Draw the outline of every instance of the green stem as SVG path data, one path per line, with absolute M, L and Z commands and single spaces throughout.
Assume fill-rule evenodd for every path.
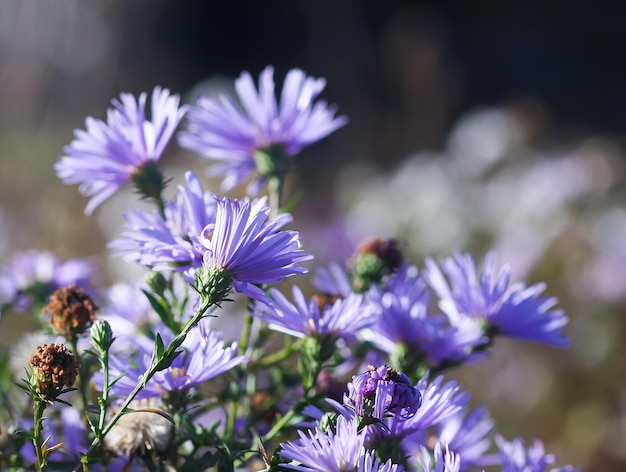
M 257 360 L 252 363 L 255 366 L 261 367 L 263 368 L 272 366 L 281 362 L 287 359 L 295 352 L 300 348 L 301 344 L 297 342 L 295 343 L 288 342 L 282 349 Z
M 106 416 L 107 411 L 108 407 L 108 402 L 110 386 L 109 381 L 109 354 L 108 349 L 103 352 L 100 360 L 103 370 L 103 384 L 104 386 L 101 399 L 99 398 L 100 413 L 96 435 L 97 437 L 102 435 L 102 432 L 105 426 Z
M 141 376 L 141 380 L 129 395 L 124 401 L 117 412 L 105 427 L 101 431 L 100 436 L 96 436 L 79 464 L 74 468 L 73 472 L 79 472 L 82 464 L 87 464 L 91 456 L 106 436 L 119 420 L 125 413 L 130 404 L 153 376 L 161 369 L 160 364 L 163 359 L 168 358 L 173 355 L 174 351 L 181 345 L 192 328 L 196 326 L 210 307 L 214 304 L 212 300 L 204 301 L 197 313 L 189 320 L 182 330 L 171 342 L 165 350 L 161 358 L 155 357 L 146 372 Z
M 247 352 L 254 319 L 248 310 L 244 322 L 244 324 L 238 345 L 238 354 L 243 356 Z M 237 399 L 234 401 L 231 401 L 224 435 L 227 439 L 233 436 L 235 423 L 237 415 L 238 405 Z M 240 396 L 239 393 L 241 378 L 245 373 L 240 365 L 235 371 L 237 386 L 237 398 Z
M 46 402 L 36 399 L 34 401 L 34 419 L 33 442 L 36 454 L 36 470 L 43 472 L 47 469 L 47 455 L 44 450 L 43 427 L 43 414 L 46 407 Z
M 284 182 L 284 178 L 280 176 L 272 176 L 268 182 L 268 186 L 269 202 L 272 214 L 274 217 L 282 213 L 281 207 L 280 203 L 283 189 Z

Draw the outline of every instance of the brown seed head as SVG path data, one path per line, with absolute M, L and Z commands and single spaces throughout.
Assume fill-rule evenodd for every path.
M 402 242 L 396 239 L 385 239 L 375 238 L 361 244 L 357 250 L 357 254 L 366 253 L 372 254 L 378 257 L 382 260 L 384 267 L 388 270 L 393 271 L 401 265 L 404 259 L 402 251 Z
M 331 306 L 342 297 L 336 295 L 322 294 L 316 294 L 312 296 L 312 300 L 316 302 L 321 313 L 326 307 Z
M 61 343 L 54 343 L 36 347 L 38 351 L 30 358 L 30 365 L 33 369 L 33 380 L 35 389 L 42 399 L 49 401 L 54 401 L 64 387 L 71 387 L 75 383 L 79 370 L 79 363 L 74 354 L 70 351 Z
M 51 295 L 49 303 L 42 310 L 43 313 L 48 313 L 50 317 L 49 321 L 55 333 L 65 335 L 68 340 L 73 340 L 78 334 L 82 333 L 91 326 L 95 318 L 95 312 L 97 308 L 90 297 L 83 290 L 73 284 L 67 287 L 58 289 Z

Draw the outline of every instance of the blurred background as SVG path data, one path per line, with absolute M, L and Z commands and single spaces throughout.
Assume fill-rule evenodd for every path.
M 511 262 L 516 280 L 548 283 L 546 294 L 557 296 L 572 320 L 567 330 L 573 346 L 563 351 L 515 342 L 498 342 L 492 359 L 448 375 L 462 380 L 476 401 L 488 405 L 503 436 L 542 439 L 559 460 L 592 471 L 626 471 L 626 190 L 624 177 L 626 122 L 626 2 L 469 2 L 376 0 L 318 1 L 294 0 L 219 2 L 180 0 L 0 0 L 0 263 L 17 250 L 50 250 L 62 258 L 93 257 L 101 262 L 103 285 L 129 270 L 109 258 L 105 243 L 120 231 L 121 211 L 135 204 L 130 191 L 105 203 L 89 218 L 83 215 L 86 199 L 57 179 L 51 167 L 88 115 L 103 119 L 110 100 L 121 92 L 140 93 L 162 84 L 191 102 L 197 94 L 228 90 L 242 70 L 256 75 L 268 64 L 274 65 L 278 83 L 290 68 L 298 67 L 329 82 L 322 96 L 350 118 L 349 125 L 299 155 L 288 191 L 305 193 L 295 215 L 306 249 L 322 262 L 349 257 L 355 244 L 369 236 L 404 237 L 411 257 L 420 267 L 424 256 L 447 256 L 460 249 L 480 256 L 495 248 L 501 263 Z M 202 172 L 208 162 L 179 150 L 173 142 L 163 160 L 173 177 L 190 167 Z

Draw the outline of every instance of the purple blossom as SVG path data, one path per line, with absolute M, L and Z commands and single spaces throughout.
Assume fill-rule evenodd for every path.
M 382 350 L 390 354 L 395 352 L 400 344 L 409 352 L 418 358 L 424 357 L 429 366 L 435 366 L 445 361 L 454 361 L 467 360 L 473 348 L 488 341 L 484 335 L 480 324 L 468 318 L 462 319 L 455 325 L 450 325 L 448 318 L 444 315 L 433 315 L 429 313 L 430 290 L 414 266 L 405 264 L 393 275 L 386 278 L 382 287 L 374 286 L 369 291 L 369 298 L 375 301 L 380 308 L 376 323 L 364 332 L 364 337 Z
M 323 267 L 318 268 L 312 279 L 312 282 L 318 290 L 326 294 L 346 297 L 351 293 L 353 293 L 350 277 L 345 268 L 336 263 L 331 262 L 327 268 Z
M 468 254 L 457 254 L 452 258 L 440 260 L 443 273 L 432 259 L 426 259 L 426 279 L 440 298 L 439 306 L 448 316 L 454 325 L 465 317 L 483 320 L 496 329 L 498 333 L 508 336 L 558 346 L 566 346 L 568 342 L 561 329 L 569 322 L 562 310 L 552 310 L 557 301 L 556 298 L 544 298 L 539 296 L 545 290 L 545 284 L 537 284 L 527 287 L 520 283 L 509 286 L 511 268 L 505 265 L 496 275 L 495 254 L 491 253 L 486 256 L 483 272 L 478 274 L 472 257 Z
M 137 100 L 131 94 L 125 93 L 121 94 L 120 101 L 113 99 L 113 108 L 108 109 L 106 122 L 90 117 L 86 119 L 86 130 L 75 129 L 75 139 L 64 150 L 65 155 L 54 166 L 58 176 L 66 184 L 79 184 L 79 191 L 84 195 L 91 198 L 85 210 L 85 214 L 91 214 L 97 206 L 112 195 L 146 165 L 158 161 L 182 117 L 184 113 L 184 108 L 179 108 L 179 96 L 170 94 L 169 90 L 156 87 L 152 93 L 151 106 L 151 121 L 146 118 L 146 92 L 142 93 Z
M 138 399 L 164 396 L 167 392 L 187 390 L 199 385 L 227 371 L 246 360 L 244 356 L 236 356 L 237 350 L 236 342 L 226 347 L 221 334 L 208 328 L 208 320 L 203 319 L 195 330 L 191 330 L 181 347 L 184 352 L 174 359 L 170 367 L 155 374 L 138 395 Z M 128 358 L 113 355 L 110 359 L 111 376 L 127 373 L 111 389 L 112 395 L 122 397 L 128 395 L 135 387 L 139 381 L 140 376 L 145 373 L 150 364 L 152 353 L 151 348 L 146 350 L 145 343 L 138 342 L 139 350 L 134 359 L 135 365 L 129 365 Z M 173 339 L 173 334 L 166 329 L 162 329 L 161 334 L 166 345 Z M 98 388 L 102 388 L 102 374 L 94 376 L 94 381 Z
M 0 268 L 0 311 L 4 307 L 8 307 L 17 312 L 25 312 L 31 309 L 34 303 L 46 304 L 50 295 L 57 289 L 75 284 L 89 292 L 91 288 L 91 280 L 95 272 L 94 264 L 86 260 L 74 259 L 63 261 L 50 252 L 40 251 L 17 252 L 8 263 Z
M 461 469 L 461 456 L 457 453 L 452 452 L 446 444 L 445 449 L 440 442 L 437 442 L 434 449 L 433 457 L 431 457 L 431 453 L 423 446 L 420 448 L 420 452 L 417 463 L 417 472 L 459 472 Z
M 323 470 L 327 472 L 341 472 L 355 470 L 362 456 L 367 453 L 364 447 L 365 437 L 365 430 L 358 432 L 358 421 L 356 417 L 350 419 L 340 415 L 337 419 L 336 432 L 317 429 L 308 431 L 308 435 L 298 430 L 299 439 L 283 444 L 279 455 L 296 462 L 281 465 L 292 470 L 307 472 L 314 470 Z
M 329 335 L 335 338 L 354 340 L 358 332 L 373 322 L 375 306 L 364 301 L 363 295 L 350 294 L 345 298 L 337 298 L 317 296 L 307 300 L 298 286 L 294 286 L 292 290 L 294 303 L 290 302 L 281 292 L 275 289 L 270 290 L 271 298 L 259 304 L 253 315 L 269 324 L 269 328 L 297 337 L 303 337 L 307 336 L 318 337 Z
M 301 70 L 293 69 L 286 76 L 279 103 L 276 99 L 272 67 L 267 67 L 260 75 L 258 92 L 250 74 L 245 71 L 235 82 L 235 88 L 241 107 L 229 96 L 222 94 L 218 99 L 206 97 L 198 98 L 196 107 L 192 107 L 187 114 L 187 131 L 179 133 L 179 141 L 181 146 L 220 162 L 213 166 L 212 174 L 225 176 L 222 186 L 224 190 L 230 190 L 249 178 L 256 169 L 255 156 L 259 151 L 264 152 L 280 149 L 284 157 L 290 157 L 336 130 L 347 122 L 346 117 L 335 117 L 336 108 L 327 106 L 324 101 L 314 102 L 325 86 L 325 80 L 308 77 Z M 249 194 L 256 195 L 264 183 L 265 179 L 261 177 L 254 180 L 249 187 Z
M 159 270 L 191 271 L 201 266 L 204 252 L 200 243 L 201 233 L 206 226 L 214 223 L 218 206 L 214 194 L 204 191 L 200 181 L 192 171 L 185 174 L 187 186 L 179 185 L 176 200 L 165 203 L 164 217 L 157 212 L 151 213 L 136 211 L 126 213 L 126 230 L 119 239 L 112 241 L 109 245 L 117 255 L 122 255 L 126 261 L 136 261 L 143 265 Z
M 494 421 L 490 418 L 488 410 L 484 407 L 479 407 L 469 412 L 462 411 L 445 419 L 437 425 L 438 439 L 441 444 L 446 444 L 462 458 L 464 468 L 474 465 L 483 466 L 493 465 L 500 462 L 494 454 L 486 455 L 491 443 L 488 437 L 494 427 Z
M 454 380 L 443 383 L 443 376 L 436 377 L 432 382 L 428 382 L 426 374 L 415 386 L 421 395 L 421 406 L 417 409 L 416 413 L 407 419 L 398 418 L 394 416 L 385 419 L 387 429 L 379 431 L 386 436 L 402 438 L 419 431 L 423 431 L 430 427 L 439 423 L 463 410 L 469 401 L 470 395 L 462 390 L 461 386 Z
M 377 368 L 372 365 L 366 372 L 353 376 L 352 381 L 349 385 L 348 404 L 354 407 L 357 415 L 362 417 L 370 415 L 381 420 L 389 416 L 397 417 L 400 421 L 405 420 L 413 416 L 421 405 L 421 396 L 419 390 L 411 385 L 407 376 L 384 365 Z
M 546 472 L 548 465 L 555 463 L 555 457 L 550 454 L 545 454 L 543 443 L 536 439 L 531 446 L 527 448 L 521 438 L 517 438 L 510 442 L 506 441 L 502 436 L 496 434 L 495 439 L 497 445 L 500 450 L 502 461 L 502 472 Z
M 299 234 L 295 231 L 279 229 L 292 220 L 291 215 L 283 213 L 270 222 L 266 222 L 271 209 L 266 205 L 266 198 L 256 199 L 252 202 L 226 199 L 217 201 L 216 222 L 207 226 L 203 231 L 200 241 L 206 251 L 203 260 L 204 267 L 210 271 L 216 269 L 225 271 L 233 280 L 233 286 L 237 291 L 253 297 L 265 297 L 264 293 L 253 284 L 277 283 L 289 276 L 307 274 L 307 269 L 297 264 L 312 259 L 312 256 L 303 252 L 300 247 Z

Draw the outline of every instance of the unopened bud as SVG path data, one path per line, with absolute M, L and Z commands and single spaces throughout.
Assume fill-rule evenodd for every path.
M 102 354 L 108 351 L 114 340 L 114 339 L 110 325 L 107 320 L 100 320 L 95 321 L 91 327 L 90 331 L 90 335 L 93 346 Z

